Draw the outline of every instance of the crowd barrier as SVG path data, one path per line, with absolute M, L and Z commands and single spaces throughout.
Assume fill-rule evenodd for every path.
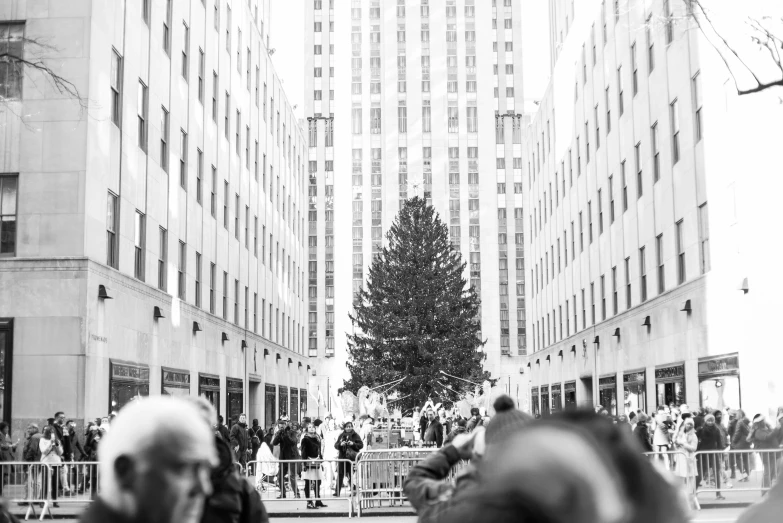
M 309 501 L 316 501 L 313 491 L 308 499 L 305 495 L 305 480 L 300 477 L 308 470 L 308 466 L 314 466 L 321 478 L 320 489 L 320 501 L 327 505 L 338 503 L 345 504 L 347 517 L 353 517 L 355 501 L 354 487 L 356 483 L 354 478 L 355 472 L 354 463 L 346 459 L 307 460 L 289 460 L 252 461 L 247 463 L 246 474 L 249 480 L 254 484 L 269 512 L 276 513 L 274 505 L 278 503 L 298 503 L 302 505 Z M 340 497 L 333 496 L 335 487 L 340 478 L 347 478 L 348 486 L 341 486 Z M 337 508 L 329 506 L 330 509 Z
M 735 502 L 752 503 L 769 490 L 783 470 L 783 449 L 748 449 L 746 450 L 729 450 L 699 451 L 689 455 L 685 451 L 652 452 L 646 454 L 661 470 L 678 478 L 683 484 L 683 489 L 692 507 L 698 509 L 700 505 L 700 497 L 706 501 L 708 495 L 714 494 L 717 501 L 727 500 Z M 751 495 L 758 492 L 758 498 Z

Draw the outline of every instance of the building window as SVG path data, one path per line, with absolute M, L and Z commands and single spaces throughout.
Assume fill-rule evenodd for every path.
M 253 301 L 253 331 L 254 333 L 258 333 L 258 319 L 257 315 L 258 307 L 258 294 L 254 292 Z
M 166 12 L 165 17 L 163 22 L 163 26 L 162 43 L 164 51 L 166 55 L 170 56 L 171 43 L 171 22 L 172 4 L 172 0 L 166 0 Z
M 202 203 L 203 169 L 203 152 L 199 149 L 197 149 L 197 174 L 196 197 L 197 202 L 200 206 Z
M 139 79 L 138 90 L 137 110 L 138 116 L 138 126 L 137 133 L 138 145 L 146 154 L 147 148 L 147 117 L 148 113 L 147 108 L 147 86 Z
M 477 118 L 477 107 L 467 107 L 467 131 L 472 133 L 477 132 L 478 119 Z
M 630 266 L 630 257 L 626 257 L 624 261 L 625 282 L 626 306 L 626 310 L 631 309 L 631 291 Z
M 224 199 L 223 218 L 223 222 L 225 230 L 229 230 L 229 182 L 224 180 Z
M 161 108 L 161 137 L 160 160 L 161 167 L 164 172 L 168 172 L 169 156 L 168 148 L 169 132 L 169 113 L 163 105 Z
M 180 184 L 183 189 L 187 189 L 187 148 L 188 136 L 186 132 L 181 129 L 180 156 Z
M 149 396 L 149 367 L 142 365 L 132 365 L 110 362 L 110 386 L 109 409 L 112 414 L 117 412 L 124 406 L 137 398 Z
M 135 214 L 134 231 L 134 277 L 144 282 L 145 266 L 145 241 L 146 227 L 145 215 L 137 210 Z
M 638 68 L 636 52 L 636 43 L 634 42 L 631 46 L 631 51 L 632 73 L 632 77 L 633 97 L 638 93 Z
M 107 263 L 108 266 L 116 269 L 118 268 L 118 243 L 119 219 L 118 196 L 109 191 L 107 201 Z M 3 189 L 5 189 L 5 180 L 3 184 Z M 3 193 L 3 200 L 5 200 L 5 193 Z
M 167 260 L 167 230 L 161 227 L 159 229 L 158 269 L 158 288 L 163 291 L 167 290 L 166 266 Z
M 623 213 L 628 210 L 628 190 L 626 176 L 626 163 L 624 159 L 621 163 L 621 175 L 622 191 L 622 195 Z
M 700 264 L 701 274 L 704 274 L 710 270 L 710 256 L 709 233 L 709 224 L 707 210 L 707 204 L 706 202 L 698 207 L 698 213 L 699 243 L 700 253 Z
M 617 268 L 616 266 L 612 268 L 612 307 L 613 315 L 618 315 L 618 300 L 617 277 Z
M 195 306 L 201 308 L 201 289 L 202 261 L 202 257 L 200 253 L 196 252 L 195 257 L 196 266 L 195 267 Z
M 597 195 L 598 199 L 598 206 L 599 232 L 600 236 L 603 232 L 603 220 L 602 197 L 602 191 L 600 188 Z
M 17 209 L 18 175 L 12 175 L 0 174 L 0 257 L 11 257 L 16 255 Z M 117 227 L 114 221 L 116 214 L 112 208 L 112 202 L 111 198 L 113 195 L 109 192 L 109 217 L 107 221 L 107 231 L 111 229 L 108 238 L 116 244 L 116 233 Z M 115 198 L 114 205 L 116 205 L 116 197 Z
M 686 265 L 683 237 L 683 220 L 681 220 L 676 223 L 676 241 L 677 263 L 677 279 L 678 285 L 684 283 L 686 279 Z
M 601 274 L 600 281 L 601 305 L 601 312 L 602 316 L 601 317 L 602 321 L 606 319 L 606 308 L 605 285 L 605 276 Z
M 189 51 L 189 28 L 187 24 L 183 20 L 183 39 L 182 58 L 181 73 L 187 84 L 188 81 L 189 67 L 188 53 Z
M 640 281 L 641 302 L 645 302 L 647 299 L 647 289 L 646 268 L 645 251 L 645 247 L 641 247 L 639 250 Z
M 217 188 L 217 170 L 214 164 L 211 168 L 212 175 L 211 182 L 210 207 L 210 211 L 213 218 L 216 217 L 216 210 Z
M 670 115 L 672 138 L 672 164 L 676 164 L 679 160 L 680 156 L 679 137 L 680 125 L 679 127 L 678 106 L 677 98 L 670 105 Z
M 213 314 L 215 313 L 215 290 L 216 270 L 216 266 L 214 263 L 210 263 L 209 300 L 209 312 Z
M 240 198 L 239 194 L 235 194 L 235 206 L 234 223 L 234 227 L 235 239 L 239 240 L 240 220 Z
M 121 122 L 121 114 L 122 110 L 121 103 L 122 79 L 122 57 L 118 54 L 116 50 L 112 49 L 111 76 L 111 108 L 112 122 L 119 127 Z M 4 86 L 8 76 L 7 67 L 13 64 L 0 63 L 0 86 Z M 0 98 L 8 98 L 3 96 L 2 87 L 0 87 Z M 0 34 L 0 40 L 4 35 Z M 2 30 L 2 26 L 0 26 L 0 31 Z
M 186 270 L 186 244 L 179 240 L 178 259 L 177 263 L 178 267 L 178 297 L 184 301 L 186 296 L 185 278 Z
M 407 107 L 401 105 L 398 109 L 398 132 L 402 134 L 407 132 Z
M 648 50 L 648 74 L 651 74 L 655 67 L 654 41 L 652 35 L 651 27 L 652 23 L 652 17 L 651 15 L 647 18 L 646 25 L 646 35 Z
M 212 116 L 213 122 L 217 123 L 218 113 L 218 77 L 217 72 L 213 70 L 213 78 L 212 101 Z
M 223 286 L 222 309 L 222 316 L 224 320 L 228 320 L 228 273 L 224 271 L 223 276 Z
M 651 128 L 651 144 L 653 160 L 653 171 L 654 183 L 660 180 L 660 154 L 659 145 L 658 126 L 658 122 L 655 122 Z
M 610 209 L 609 207 L 610 213 L 610 224 L 614 223 L 615 219 L 615 205 L 614 201 L 613 182 L 613 176 L 609 176 L 608 183 L 609 181 L 609 191 Z
M 635 145 L 634 153 L 636 172 L 637 170 L 637 199 L 643 195 L 643 178 L 642 174 L 641 151 L 641 141 Z
M 656 254 L 657 268 L 658 290 L 658 294 L 662 294 L 665 290 L 665 269 L 664 265 L 663 242 L 663 234 L 656 236 Z
M 700 85 L 700 75 L 698 72 L 692 79 L 691 83 L 692 85 L 692 92 L 694 112 L 694 126 L 695 142 L 699 142 L 701 139 L 703 134 L 702 121 L 702 103 Z
M 198 98 L 199 102 L 203 105 L 204 101 L 204 86 L 205 64 L 205 54 L 203 49 L 199 48 L 199 56 L 198 79 Z

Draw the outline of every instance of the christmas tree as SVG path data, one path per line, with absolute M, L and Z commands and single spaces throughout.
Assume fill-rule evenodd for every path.
M 489 379 L 489 374 L 482 369 L 484 354 L 479 351 L 486 342 L 480 339 L 479 296 L 463 277 L 465 266 L 460 253 L 450 245 L 447 228 L 431 205 L 417 197 L 406 201 L 387 234 L 388 245 L 374 259 L 370 267 L 365 289 L 359 291 L 354 304 L 354 314 L 349 315 L 355 331 L 348 336 L 349 369 L 351 376 L 344 388 L 355 392 L 364 385 L 373 388 L 402 379 L 401 383 L 393 387 L 400 399 L 395 405 L 404 411 L 432 399 L 436 403 L 457 402 L 462 391 L 473 388 L 471 384 L 442 375 L 440 371 L 467 380 L 480 383 Z

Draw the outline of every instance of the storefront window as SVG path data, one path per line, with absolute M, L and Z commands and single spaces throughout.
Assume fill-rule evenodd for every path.
M 288 415 L 288 387 L 280 385 L 279 388 L 279 417 L 286 416 Z
M 541 386 L 540 390 L 541 398 L 541 412 L 542 416 L 550 415 L 549 391 L 549 386 Z
M 656 369 L 655 373 L 656 379 L 656 394 L 657 406 L 674 404 L 678 406 L 685 402 L 684 371 L 684 365 L 677 365 L 668 367 Z
M 724 357 L 702 361 L 698 363 L 700 406 L 722 410 L 726 408 L 736 409 L 741 407 L 739 364 L 739 359 L 737 355 Z
M 204 397 L 215 408 L 218 415 L 220 415 L 220 380 L 218 376 L 203 375 L 199 375 L 199 396 Z M 227 422 L 229 420 L 223 420 Z
M 11 396 L 5 394 L 6 387 L 11 391 L 11 378 L 12 366 L 10 360 L 12 353 L 12 320 L 0 320 L 0 420 L 11 423 L 10 402 Z
M 574 410 L 577 408 L 576 387 L 576 383 L 574 382 L 564 383 L 564 400 L 565 410 Z
M 243 381 L 239 379 L 228 378 L 226 379 L 227 387 L 227 393 L 226 400 L 228 419 L 234 423 L 238 422 L 240 414 L 243 412 Z
M 276 386 L 271 384 L 265 384 L 265 428 L 268 429 L 273 426 L 277 419 L 276 415 L 277 409 Z
M 308 400 L 307 391 L 304 389 L 300 389 L 300 412 L 303 417 L 308 415 Z
M 299 411 L 299 390 L 296 388 L 291 388 L 290 409 L 290 416 L 292 421 L 300 422 Z
M 118 413 L 122 407 L 134 400 L 144 396 L 149 396 L 149 367 L 141 365 L 111 362 L 110 379 L 110 406 L 109 411 L 112 413 Z
M 551 412 L 554 413 L 558 412 L 562 410 L 561 395 L 561 384 L 553 384 L 551 387 L 551 394 L 552 398 L 551 405 Z
M 531 391 L 531 411 L 534 417 L 538 417 L 540 415 L 539 402 L 539 389 L 534 387 Z
M 627 415 L 638 410 L 646 412 L 646 398 L 645 375 L 644 371 L 626 374 L 623 376 L 624 394 L 624 413 Z
M 599 378 L 599 403 L 608 411 L 611 416 L 617 416 L 617 394 L 616 377 L 614 376 Z
M 162 385 L 161 390 L 163 395 L 180 396 L 188 396 L 190 393 L 190 373 L 186 371 L 179 371 L 162 368 Z

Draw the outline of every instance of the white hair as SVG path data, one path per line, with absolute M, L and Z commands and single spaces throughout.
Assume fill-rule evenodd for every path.
M 177 453 L 182 458 L 209 461 L 216 465 L 217 458 L 212 431 L 204 421 L 204 416 L 193 403 L 182 398 L 166 396 L 154 396 L 142 402 L 134 402 L 124 407 L 112 423 L 112 430 L 103 437 L 99 447 L 99 466 L 101 493 L 104 499 L 116 499 L 120 493 L 115 471 L 115 461 L 123 455 L 142 459 L 154 453 Z

